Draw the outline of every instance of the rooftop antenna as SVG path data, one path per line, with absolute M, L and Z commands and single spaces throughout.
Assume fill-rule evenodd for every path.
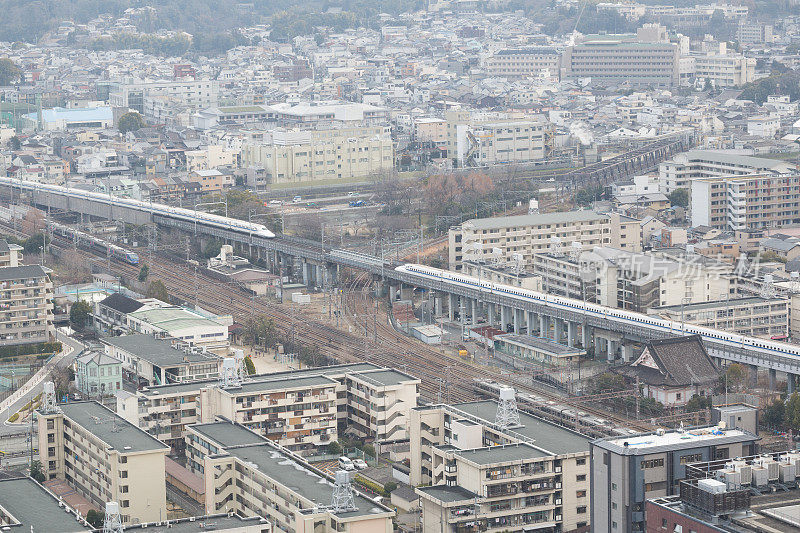
M 234 357 L 236 364 L 236 369 L 239 382 L 244 382 L 248 374 L 244 363 L 245 357 L 243 349 L 234 349 Z
M 335 473 L 335 482 L 331 498 L 331 510 L 336 513 L 356 510 L 353 492 L 348 472 L 343 470 L 337 470 Z
M 773 282 L 773 274 L 766 274 L 761 288 L 760 294 L 761 298 L 766 299 L 771 299 L 775 298 L 775 288 Z
M 796 271 L 790 272 L 790 281 L 791 279 L 790 289 L 791 293 L 795 293 L 800 292 L 800 272 Z
M 519 413 L 515 397 L 515 391 L 512 387 L 502 386 L 499 391 L 499 402 L 496 417 L 496 423 L 500 428 L 505 429 L 514 426 L 520 425 L 520 420 Z
M 493 247 L 492 250 L 492 255 L 493 263 L 496 267 L 497 266 L 499 265 L 502 259 L 503 253 L 501 248 L 497 247 Z
M 42 412 L 45 414 L 52 414 L 58 412 L 59 410 L 56 403 L 56 398 L 55 387 L 53 381 L 48 381 L 43 384 L 44 392 L 42 406 Z
M 518 275 L 522 272 L 524 265 L 524 258 L 522 254 L 518 253 L 512 253 L 512 270 L 514 274 Z
M 105 503 L 105 517 L 104 519 L 102 533 L 123 533 L 123 528 L 118 503 L 113 501 Z
M 561 239 L 557 237 L 551 237 L 550 244 L 550 252 L 552 256 L 557 257 L 563 257 L 564 254 Z
M 223 358 L 222 372 L 220 376 L 220 382 L 219 384 L 223 389 L 239 387 L 241 384 L 235 358 L 229 357 Z
M 569 255 L 570 261 L 576 263 L 578 262 L 582 248 L 582 244 L 577 241 L 573 241 L 570 248 Z

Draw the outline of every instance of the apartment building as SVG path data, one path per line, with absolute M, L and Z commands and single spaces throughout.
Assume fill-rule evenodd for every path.
M 521 287 L 529 290 L 542 291 L 542 281 L 541 277 L 533 274 L 528 269 L 523 269 L 524 265 L 505 264 L 501 263 L 497 264 L 464 260 L 461 264 L 461 270 L 466 275 L 495 283 L 511 286 Z
M 699 80 L 709 80 L 716 88 L 731 87 L 738 87 L 753 81 L 755 77 L 756 59 L 723 50 L 721 53 L 692 54 L 694 65 L 694 77 Z
M 165 472 L 165 457 L 170 447 L 98 403 L 85 401 L 60 405 L 54 412 L 38 412 L 39 453 L 44 473 L 48 479 L 58 478 L 64 481 L 102 510 L 107 501 L 119 502 L 123 524 L 158 521 L 167 518 Z
M 538 48 L 508 49 L 499 50 L 492 56 L 486 59 L 485 67 L 488 75 L 492 76 L 512 78 L 535 78 L 544 76 L 549 77 L 558 77 L 560 68 L 560 55 L 556 49 L 540 47 Z
M 580 243 L 582 249 L 598 246 L 611 246 L 613 242 L 632 250 L 641 249 L 641 240 L 639 227 L 622 232 L 620 215 L 598 213 L 591 211 L 571 211 L 540 214 L 474 219 L 449 229 L 449 262 L 451 270 L 461 270 L 463 261 L 485 261 L 500 258 L 504 261 L 510 261 L 513 254 L 519 254 L 525 265 L 532 264 L 534 254 L 549 252 L 554 246 L 554 239 L 558 239 L 558 245 L 568 251 L 574 242 Z
M 11 266 L 0 267 L 0 346 L 48 342 L 53 334 L 53 286 L 45 269 L 38 265 L 22 265 L 22 254 L 18 246 L 9 246 L 6 241 L 0 241 L 0 260 Z
M 730 289 L 730 281 L 721 275 L 730 271 L 730 265 L 722 265 L 712 259 L 700 257 L 670 257 L 662 255 L 635 253 L 608 247 L 595 247 L 591 250 L 571 255 L 546 253 L 534 255 L 533 274 L 541 276 L 543 290 L 550 294 L 556 294 L 612 307 L 646 313 L 651 308 L 695 302 L 706 302 L 726 298 Z
M 145 97 L 168 97 L 175 102 L 196 109 L 201 109 L 216 106 L 218 101 L 219 83 L 215 80 L 182 80 L 176 81 L 163 80 L 148 82 L 115 82 L 109 92 L 109 102 L 112 107 L 130 108 L 144 115 L 145 111 Z
M 705 225 L 717 229 L 737 232 L 744 230 L 777 227 L 800 223 L 800 178 L 796 175 L 761 174 L 759 175 L 716 177 L 692 179 L 690 183 L 690 198 L 691 220 L 693 226 Z
M 222 388 L 218 380 L 205 380 L 145 388 L 135 394 L 117 393 L 117 413 L 177 449 L 181 447 L 186 428 L 191 424 L 210 421 L 220 415 L 249 427 L 291 450 L 304 454 L 318 445 L 337 440 L 339 431 L 348 429 L 377 443 L 407 439 L 408 414 L 417 404 L 419 380 L 393 370 L 387 370 L 369 363 L 356 363 L 249 377 L 240 387 Z
M 668 161 L 662 162 L 659 166 L 659 182 L 663 193 L 668 194 L 679 188 L 689 189 L 690 181 L 695 178 L 702 178 L 722 176 L 735 176 L 762 173 L 771 173 L 784 174 L 791 173 L 796 169 L 796 165 L 784 161 L 748 156 L 729 152 L 708 150 L 692 150 L 677 155 Z
M 520 411 L 519 422 L 504 429 L 496 423 L 498 404 L 492 400 L 451 405 L 434 405 L 413 409 L 411 416 L 411 447 L 410 480 L 421 500 L 423 531 L 459 532 L 468 531 L 507 532 L 538 531 L 549 533 L 572 531 L 578 532 L 589 531 L 589 493 L 588 438 Z
M 229 345 L 228 328 L 233 322 L 232 316 L 210 316 L 186 308 L 166 305 L 159 301 L 155 301 L 137 310 L 127 314 L 128 331 L 137 333 L 166 336 L 210 350 L 226 350 Z
M 517 116 L 506 113 L 492 113 L 476 114 L 461 110 L 446 113 L 448 156 L 455 165 L 463 167 L 477 167 L 497 164 L 520 163 L 542 160 L 552 151 L 554 144 L 554 126 L 542 116 Z
M 753 296 L 722 300 L 658 307 L 648 310 L 648 314 L 655 315 L 675 321 L 682 321 L 727 331 L 738 334 L 770 339 L 786 339 L 789 334 L 789 315 L 790 303 L 788 299 L 780 298 L 766 298 Z
M 356 127 L 387 126 L 391 114 L 388 108 L 362 103 L 339 101 L 282 102 L 269 106 L 274 112 L 278 125 L 287 128 L 312 129 L 328 129 L 334 126 Z
M 602 35 L 591 35 L 583 37 L 581 41 L 566 47 L 561 60 L 562 79 L 591 78 L 593 82 L 609 85 L 620 85 L 664 87 L 676 86 L 679 82 L 679 50 L 677 45 L 668 41 L 665 27 L 654 24 L 646 24 L 634 34 Z
M 743 20 L 739 22 L 737 33 L 737 41 L 742 45 L 756 45 L 769 43 L 773 43 L 773 27 L 772 25 L 750 20 Z
M 316 130 L 277 130 L 265 133 L 261 141 L 244 143 L 241 156 L 243 167 L 264 167 L 270 183 L 302 182 L 314 180 L 365 177 L 394 168 L 394 144 L 389 133 L 389 128 L 384 126 L 361 126 L 338 129 Z
M 352 503 L 344 505 L 334 504 L 333 494 L 337 488 L 351 488 L 336 484 L 329 474 L 317 469 L 297 455 L 240 425 L 225 421 L 190 426 L 186 439 L 186 446 L 189 468 L 204 478 L 206 499 L 205 506 L 208 514 L 232 511 L 242 516 L 262 516 L 271 522 L 273 530 L 291 533 L 389 533 L 393 531 L 392 519 L 396 513 L 378 501 L 355 490 L 348 491 L 352 496 Z
M 661 428 L 655 432 L 631 436 L 600 439 L 591 442 L 590 462 L 591 466 L 591 515 L 592 531 L 599 533 L 633 532 L 645 531 L 645 502 L 650 499 L 678 494 L 680 481 L 686 477 L 686 465 L 703 461 L 726 459 L 751 455 L 757 452 L 759 437 L 744 430 L 713 426 L 666 431 Z

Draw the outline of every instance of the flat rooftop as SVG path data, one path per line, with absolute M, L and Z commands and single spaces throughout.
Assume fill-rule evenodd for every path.
M 66 417 L 100 439 L 109 446 L 121 453 L 131 453 L 158 450 L 169 450 L 168 446 L 97 402 L 91 401 L 85 401 L 65 404 L 59 406 Z
M 665 432 L 662 436 L 656 433 L 648 433 L 626 437 L 613 437 L 595 440 L 592 444 L 601 448 L 623 455 L 638 455 L 708 446 L 716 446 L 730 443 L 743 442 L 758 440 L 759 437 L 748 432 L 737 429 L 730 429 L 720 430 L 714 425 L 695 428 L 689 428 L 682 431 L 674 430 Z
M 230 448 L 225 451 L 231 455 L 238 458 L 244 462 L 252 463 L 257 469 L 277 482 L 287 487 L 308 499 L 320 505 L 330 505 L 333 488 L 333 483 L 319 472 L 287 455 L 282 449 L 263 438 L 262 444 Z M 354 497 L 357 510 L 344 513 L 339 513 L 335 515 L 343 518 L 373 514 L 381 514 L 392 512 L 379 504 L 355 491 Z
M 122 336 L 102 338 L 101 342 L 115 347 L 162 368 L 166 367 L 179 366 L 218 360 L 219 356 L 212 353 L 192 353 L 173 347 L 171 341 L 167 339 L 158 339 L 148 334 L 135 334 Z
M 416 489 L 418 493 L 422 493 L 429 496 L 434 499 L 447 503 L 451 503 L 461 501 L 468 501 L 474 503 L 478 495 L 470 491 L 459 486 L 455 486 L 437 485 L 438 486 L 419 487 Z
M 324 375 L 309 376 L 287 377 L 281 379 L 257 381 L 245 381 L 240 388 L 234 388 L 230 389 L 231 394 L 250 393 L 274 390 L 293 389 L 299 389 L 317 387 L 332 387 L 338 384 L 336 380 Z
M 609 220 L 610 216 L 592 211 L 582 210 L 580 211 L 567 211 L 542 214 L 518 215 L 510 216 L 473 219 L 463 222 L 461 227 L 465 226 L 477 229 L 494 229 L 510 227 L 546 225 L 566 223 L 597 221 L 602 220 L 604 221 Z
M 683 312 L 690 311 L 716 309 L 721 309 L 747 306 L 777 304 L 786 304 L 788 300 L 780 298 L 747 297 L 741 298 L 738 297 L 732 300 L 720 300 L 701 302 L 686 304 L 683 307 Z M 663 306 L 647 310 L 651 314 L 655 314 L 665 311 L 681 312 L 681 305 L 674 305 L 672 306 Z
M 153 523 L 148 523 L 144 528 L 141 524 L 131 525 L 126 525 L 124 531 L 137 531 L 147 529 L 146 533 L 195 533 L 205 531 L 242 531 L 246 528 L 254 528 L 261 524 L 268 525 L 268 521 L 259 517 L 254 517 L 244 518 L 237 515 L 219 514 L 207 516 L 196 517 L 192 520 L 188 518 L 164 522 L 160 526 Z
M 551 457 L 551 454 L 545 453 L 526 443 L 520 443 L 497 446 L 486 447 L 468 450 L 460 450 L 454 453 L 463 458 L 479 465 L 483 465 L 537 458 Z
M 507 333 L 493 337 L 497 340 L 505 341 L 531 348 L 537 351 L 544 352 L 558 356 L 573 355 L 579 355 L 585 353 L 584 350 L 567 346 L 548 339 L 529 335 Z
M 368 382 L 377 382 L 384 386 L 393 386 L 412 381 L 419 381 L 418 379 L 398 371 L 390 369 L 385 370 L 371 371 L 354 373 L 354 377 L 363 379 Z
M 197 424 L 189 426 L 192 429 L 209 440 L 218 444 L 224 448 L 246 445 L 263 443 L 264 438 L 243 426 L 238 424 L 233 424 L 228 421 L 221 421 L 204 424 Z
M 578 433 L 523 412 L 519 412 L 521 426 L 509 429 L 534 441 L 534 445 L 557 455 L 588 452 L 590 439 Z M 490 400 L 453 404 L 453 407 L 483 420 L 489 424 L 493 424 L 496 417 L 497 407 L 497 402 Z
M 22 533 L 29 531 L 71 533 L 94 531 L 92 527 L 81 524 L 75 517 L 74 513 L 68 513 L 60 506 L 57 498 L 43 487 L 31 479 L 26 477 L 0 480 L 0 505 L 7 515 L 12 516 L 18 523 L 17 528 L 12 524 L 5 524 Z

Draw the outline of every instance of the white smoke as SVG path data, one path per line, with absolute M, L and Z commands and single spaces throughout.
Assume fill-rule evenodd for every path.
M 592 144 L 594 137 L 588 126 L 585 122 L 581 121 L 577 121 L 571 123 L 569 127 L 569 131 L 571 135 L 577 138 L 582 145 L 587 146 Z

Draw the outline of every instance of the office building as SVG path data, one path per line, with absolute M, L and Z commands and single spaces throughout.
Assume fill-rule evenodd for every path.
M 171 306 L 155 301 L 154 305 L 148 305 L 127 314 L 128 329 L 132 332 L 170 337 L 209 350 L 225 351 L 229 345 L 228 330 L 233 321 L 231 316 L 213 316 L 202 314 L 197 311 L 181 307 Z
M 676 86 L 679 82 L 679 51 L 677 45 L 668 41 L 665 27 L 654 24 L 646 24 L 635 34 L 609 35 L 591 35 L 582 37 L 578 43 L 566 47 L 561 60 L 562 79 L 591 78 L 594 84 L 664 87 Z
M 296 455 L 242 426 L 227 420 L 191 426 L 186 437 L 186 449 L 190 468 L 204 478 L 206 490 L 206 513 L 233 511 L 242 516 L 262 516 L 271 522 L 275 530 L 296 533 L 312 532 L 317 533 L 349 532 L 392 533 L 394 511 L 375 500 L 347 487 L 352 499 L 348 504 L 342 504 L 333 499 L 335 481 L 327 474 L 317 469 Z
M 493 56 L 487 58 L 485 67 L 489 76 L 513 78 L 527 78 L 558 77 L 560 67 L 560 56 L 557 50 L 550 48 L 538 48 L 506 49 L 497 51 Z
M 693 226 L 708 226 L 715 229 L 733 231 L 763 228 L 771 228 L 800 223 L 800 192 L 798 186 L 800 179 L 796 174 L 790 175 L 761 174 L 761 175 L 700 178 L 692 179 L 690 185 L 690 198 L 691 220 Z
M 167 518 L 165 474 L 165 457 L 170 447 L 95 401 L 62 404 L 55 412 L 38 412 L 39 454 L 45 476 L 49 479 L 57 478 L 63 480 L 102 510 L 108 501 L 118 501 L 123 524 L 157 521 Z
M 53 328 L 53 286 L 45 269 L 38 265 L 22 265 L 23 258 L 21 248 L 15 245 L 10 245 L 4 240 L 0 240 L 0 263 L 6 266 L 0 266 L 0 346 L 37 343 L 49 341 L 54 333 Z
M 692 150 L 674 156 L 670 161 L 662 162 L 659 166 L 659 180 L 663 193 L 668 194 L 677 189 L 689 189 L 691 179 L 698 178 L 747 175 L 763 173 L 768 174 L 787 174 L 793 172 L 796 167 L 794 164 L 775 159 L 761 158 L 721 151 L 705 150 Z
M 567 252 L 571 251 L 573 242 L 579 242 L 582 249 L 598 246 L 612 246 L 612 242 L 624 244 L 627 249 L 640 249 L 641 238 L 638 223 L 635 230 L 622 232 L 619 214 L 603 214 L 590 211 L 571 211 L 550 213 L 476 219 L 469 220 L 449 229 L 449 264 L 451 270 L 461 270 L 463 261 L 499 261 L 508 264 L 516 253 L 524 265 L 531 265 L 534 260 L 534 254 L 545 253 L 553 249 L 556 239 L 560 248 Z
M 186 80 L 174 81 L 168 80 L 149 82 L 115 82 L 109 93 L 109 102 L 112 107 L 130 108 L 145 116 L 145 98 L 164 97 L 178 104 L 184 105 L 194 109 L 201 109 L 216 106 L 218 100 L 219 82 L 215 80 Z
M 694 53 L 690 56 L 693 61 L 695 79 L 710 82 L 714 88 L 738 87 L 751 82 L 755 79 L 756 59 L 728 51 L 723 43 L 722 48 L 718 53 Z
M 277 130 L 265 133 L 260 140 L 247 142 L 243 145 L 241 157 L 243 166 L 264 168 L 268 183 L 281 183 L 371 176 L 394 167 L 394 143 L 389 133 L 389 127 L 382 126 L 354 126 L 337 129 L 309 129 Z
M 504 428 L 497 421 L 498 403 L 493 400 L 449 405 L 434 405 L 413 409 L 411 416 L 411 459 L 410 484 L 416 487 L 421 500 L 423 531 L 461 532 L 476 528 L 481 531 L 588 531 L 589 519 L 588 440 L 583 436 L 522 412 L 518 413 L 520 421 Z
M 675 321 L 681 321 L 748 336 L 772 339 L 784 339 L 788 336 L 789 318 L 789 300 L 781 298 L 766 298 L 755 296 L 751 297 L 739 297 L 727 299 L 651 308 L 647 313 Z
M 680 481 L 686 478 L 686 466 L 693 463 L 712 460 L 725 460 L 754 454 L 757 450 L 759 437 L 745 431 L 714 426 L 654 432 L 624 437 L 609 437 L 591 442 L 590 462 L 591 466 L 591 515 L 592 531 L 605 533 L 645 531 L 645 502 L 650 499 L 678 494 Z
M 759 45 L 773 42 L 773 25 L 762 23 L 756 21 L 742 20 L 739 24 L 737 31 L 737 41 L 742 45 Z

